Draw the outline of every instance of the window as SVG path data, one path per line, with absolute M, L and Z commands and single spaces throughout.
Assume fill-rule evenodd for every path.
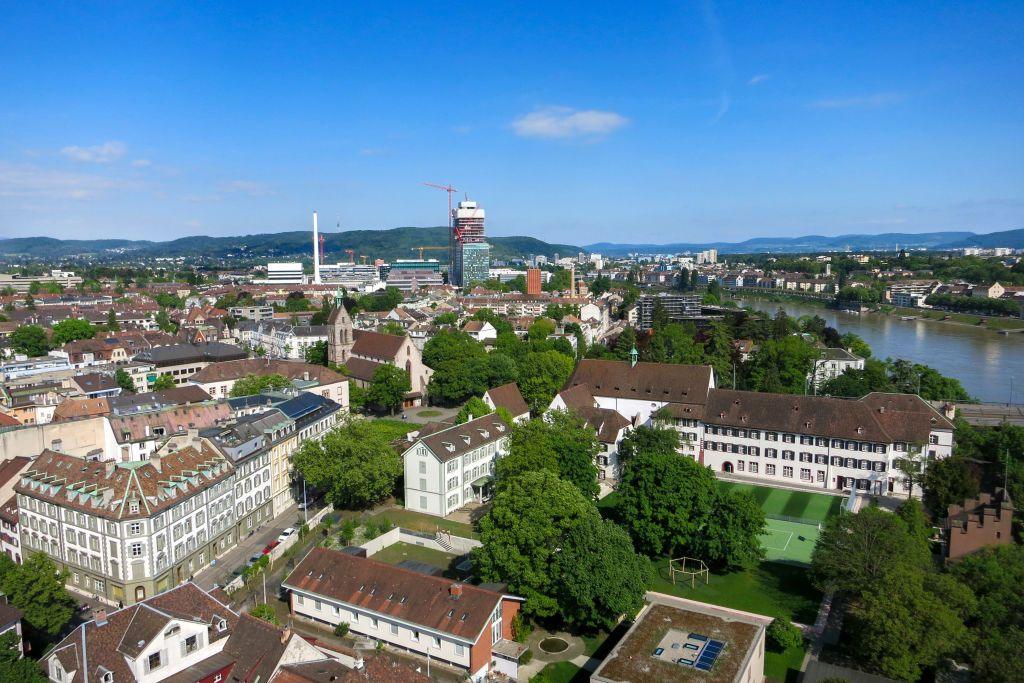
M 824 483 L 825 481 L 825 472 L 822 470 L 818 470 L 817 473 L 817 482 L 820 483 Z
M 801 468 L 801 480 L 806 481 L 811 481 L 811 470 L 808 468 Z
M 227 626 L 227 622 L 223 619 L 219 619 L 217 623 L 217 628 L 218 632 L 222 632 L 226 630 Z M 301 603 L 301 596 L 298 597 Z
M 137 522 L 134 522 L 129 525 L 129 533 L 132 535 L 139 535 L 141 532 L 141 523 Z
M 795 455 L 794 451 L 784 450 L 782 453 L 782 459 L 791 461 L 795 459 Z
M 411 635 L 411 640 L 414 642 L 419 642 L 419 639 L 420 635 L 419 631 L 413 631 Z
M 161 654 L 159 652 L 149 655 L 147 662 L 149 671 L 155 670 L 161 666 Z
M 141 557 L 143 553 L 143 547 L 141 543 L 132 543 L 130 547 L 130 553 L 132 557 Z
M 393 634 L 398 634 L 399 630 L 399 628 L 397 624 L 393 623 L 391 624 L 390 625 L 390 632 Z
M 102 683 L 113 683 L 114 678 L 112 672 L 107 671 L 102 674 L 101 679 Z
M 182 655 L 188 655 L 198 650 L 198 639 L 197 635 L 191 635 L 185 639 L 182 645 Z
M 464 645 L 456 643 L 455 648 L 455 652 L 457 656 L 463 656 L 465 653 L 465 649 Z
M 776 466 L 773 464 L 766 464 L 766 474 L 769 475 L 775 475 L 776 473 Z
M 420 463 L 419 461 L 419 473 L 422 474 L 426 474 L 427 470 L 426 463 L 425 461 L 421 461 Z
M 783 476 L 785 477 L 792 478 L 793 476 L 793 467 L 789 466 L 784 466 L 783 469 Z
M 757 474 L 759 469 L 759 467 L 758 463 L 752 462 L 750 463 L 749 464 L 749 472 L 753 474 Z
M 737 471 L 742 472 L 744 471 L 745 465 L 744 461 L 740 460 L 738 461 L 737 462 Z
M 427 497 L 425 496 L 420 496 L 419 500 L 421 509 L 426 509 L 427 507 Z

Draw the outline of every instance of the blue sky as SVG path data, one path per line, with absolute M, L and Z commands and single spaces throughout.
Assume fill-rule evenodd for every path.
M 453 183 L 487 208 L 491 234 L 525 234 L 569 243 L 740 240 L 757 236 L 946 230 L 992 231 L 1024 227 L 1024 8 L 1021 2 L 588 3 L 275 3 L 110 3 L 6 3 L 0 29 L 0 236 L 115 237 L 166 239 L 193 234 L 225 235 L 307 228 L 314 207 L 330 230 L 444 224 L 446 196 L 421 182 Z

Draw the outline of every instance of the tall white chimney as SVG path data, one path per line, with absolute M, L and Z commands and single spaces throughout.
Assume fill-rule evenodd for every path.
M 321 284 L 320 265 L 320 250 L 318 230 L 318 216 L 316 210 L 313 213 L 313 247 L 314 269 L 314 284 Z

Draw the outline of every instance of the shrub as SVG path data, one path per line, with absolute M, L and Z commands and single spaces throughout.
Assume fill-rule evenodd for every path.
M 511 626 L 514 639 L 520 643 L 524 643 L 527 639 L 532 631 L 532 626 L 524 620 L 521 612 L 517 612 L 512 621 Z
M 258 604 L 250 610 L 250 614 L 255 617 L 279 626 L 280 622 L 273 608 L 267 604 Z
M 334 627 L 334 634 L 339 637 L 345 637 L 348 633 L 350 628 L 348 622 L 341 622 Z
M 787 620 L 780 618 L 775 618 L 768 627 L 766 634 L 769 648 L 778 651 L 783 651 L 803 644 L 803 635 L 800 629 Z

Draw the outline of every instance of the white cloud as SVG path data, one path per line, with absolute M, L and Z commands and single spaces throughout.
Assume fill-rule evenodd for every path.
M 902 94 L 889 92 L 852 97 L 823 99 L 815 101 L 810 104 L 811 108 L 826 109 L 863 108 L 878 108 L 898 103 L 905 99 Z
M 64 156 L 75 161 L 91 163 L 110 163 L 124 156 L 127 150 L 126 144 L 118 141 L 107 141 L 102 144 L 88 147 L 74 146 L 67 146 L 61 149 L 60 153 Z
M 132 183 L 117 179 L 88 174 L 68 173 L 63 171 L 44 169 L 33 166 L 16 166 L 0 162 L 0 197 L 34 197 L 56 199 L 88 200 L 112 190 L 133 187 Z
M 148 167 L 152 165 L 151 161 L 147 159 L 137 159 L 130 162 L 133 167 L 141 168 Z
M 269 196 L 277 194 L 265 184 L 257 181 L 236 179 L 223 184 L 220 191 L 237 193 L 255 197 Z
M 757 74 L 752 77 L 748 80 L 747 85 L 752 86 L 760 84 L 770 79 L 772 75 L 766 74 Z
M 545 107 L 519 117 L 512 122 L 513 129 L 517 135 L 524 137 L 553 138 L 582 138 L 599 139 L 626 125 L 630 121 L 625 117 L 615 112 L 596 110 L 577 110 L 566 107 Z

